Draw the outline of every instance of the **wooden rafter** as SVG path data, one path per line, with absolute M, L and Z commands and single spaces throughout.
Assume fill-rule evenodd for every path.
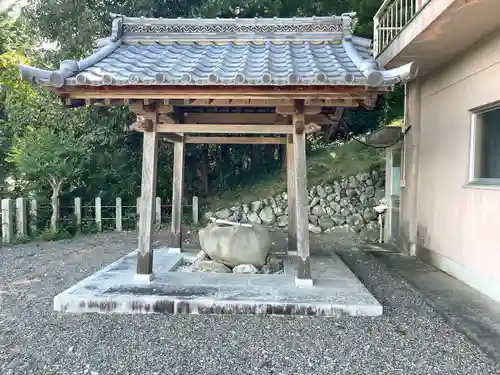
M 233 87 L 225 86 L 216 87 L 166 86 L 122 87 L 118 86 L 106 87 L 83 86 L 77 87 L 52 88 L 57 94 L 69 99 L 145 99 L 149 100 L 160 99 L 184 99 L 188 98 L 213 100 L 218 99 L 226 100 L 241 99 L 334 99 L 351 95 L 365 97 L 373 93 L 389 91 L 385 88 L 372 89 L 362 86 L 318 86 L 300 87 L 296 86 L 276 87 L 269 86 L 255 87 L 249 87 L 237 86 Z
M 293 132 L 293 128 L 289 125 L 267 125 L 233 124 L 158 124 L 155 131 L 162 133 L 204 133 L 213 134 L 217 133 L 224 134 L 290 134 Z M 141 128 L 137 128 L 136 131 L 143 131 Z
M 222 136 L 224 137 L 216 136 L 185 136 L 185 143 L 198 144 L 286 144 L 286 137 L 252 137 Z

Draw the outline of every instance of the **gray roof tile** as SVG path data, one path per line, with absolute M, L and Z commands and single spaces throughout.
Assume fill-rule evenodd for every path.
M 117 16 L 113 22 L 113 33 L 94 54 L 81 61 L 64 61 L 58 71 L 51 72 L 21 65 L 22 78 L 53 86 L 102 85 L 271 85 L 363 85 L 373 86 L 391 85 L 410 78 L 417 72 L 413 63 L 391 71 L 380 70 L 371 55 L 370 41 L 350 35 L 350 18 L 346 16 L 336 17 L 278 20 L 274 19 L 236 20 L 176 20 L 125 18 Z

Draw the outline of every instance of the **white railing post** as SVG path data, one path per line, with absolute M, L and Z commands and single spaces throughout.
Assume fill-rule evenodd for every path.
M 74 213 L 76 221 L 77 231 L 79 232 L 81 231 L 82 223 L 82 202 L 80 197 L 76 197 L 75 199 L 74 197 Z
M 160 197 L 156 197 L 155 204 L 155 209 L 156 225 L 159 226 L 161 225 L 161 199 Z
M 97 227 L 97 231 L 102 232 L 102 220 L 101 203 L 101 199 L 100 197 L 96 197 L 95 200 L 95 222 Z
M 10 199 L 2 199 L 1 203 L 2 209 L 2 243 L 11 243 L 13 236 L 13 215 L 14 217 L 13 201 Z
M 25 198 L 20 197 L 16 199 L 16 234 L 18 238 L 22 238 L 27 236 L 27 203 Z
M 197 196 L 193 196 L 192 203 L 192 204 L 193 223 L 198 225 L 199 219 L 199 207 L 198 198 Z
M 116 231 L 121 232 L 122 230 L 122 199 L 119 197 L 117 197 L 116 200 Z

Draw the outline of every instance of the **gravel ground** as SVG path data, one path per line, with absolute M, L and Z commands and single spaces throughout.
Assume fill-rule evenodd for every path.
M 455 374 L 500 374 L 500 366 L 493 363 L 463 336 L 457 333 L 418 296 L 412 293 L 398 277 L 391 274 L 368 253 L 346 251 L 352 244 L 322 237 L 324 249 L 335 247 L 342 252 L 341 257 L 359 276 L 372 293 L 384 304 L 385 316 L 376 318 L 346 318 L 336 319 L 236 316 L 100 315 L 96 314 L 66 315 L 52 311 L 52 299 L 57 294 L 98 269 L 135 248 L 136 235 L 104 234 L 97 236 L 60 242 L 22 245 L 0 248 L 0 374 L 99 374 L 293 374 Z M 158 235 L 157 241 L 165 241 L 166 236 Z

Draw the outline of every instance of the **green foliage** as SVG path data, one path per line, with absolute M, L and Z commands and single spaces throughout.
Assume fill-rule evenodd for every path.
M 0 190 L 3 197 L 15 194 L 33 195 L 48 198 L 53 191 L 54 181 L 65 182 L 65 188 L 60 193 L 61 200 L 68 202 L 78 195 L 86 203 L 100 195 L 103 202 L 111 202 L 117 196 L 128 202 L 134 202 L 140 191 L 142 151 L 142 134 L 126 130 L 134 118 L 127 107 L 84 107 L 76 109 L 63 108 L 56 95 L 20 80 L 18 67 L 20 63 L 55 68 L 61 60 L 82 58 L 92 52 L 94 39 L 110 35 L 110 12 L 133 16 L 158 17 L 284 17 L 340 14 L 346 12 L 357 11 L 358 20 L 355 32 L 360 36 L 372 37 L 372 18 L 383 0 L 313 0 L 128 0 L 119 2 L 115 0 L 42 0 L 26 4 L 20 17 L 13 19 L 0 14 Z M 186 148 L 185 193 L 188 198 L 195 194 L 204 197 L 242 197 L 251 195 L 264 196 L 283 187 L 284 149 L 282 145 L 190 145 Z M 308 151 L 310 155 L 309 173 L 310 183 L 336 178 L 338 174 L 369 167 L 379 159 L 367 151 L 357 150 L 358 156 L 343 150 L 353 146 L 326 145 L 321 137 L 309 136 Z M 401 88 L 380 98 L 374 112 L 358 109 L 345 111 L 345 119 L 354 134 L 362 134 L 403 115 Z M 171 144 L 162 141 L 159 146 L 157 195 L 166 200 L 171 196 L 173 151 Z M 76 233 L 77 229 L 73 218 L 67 217 L 61 224 L 61 228 L 56 234 L 43 232 L 42 238 L 55 238 Z M 135 228 L 135 212 L 124 212 L 124 228 Z M 56 49 L 46 51 L 40 47 L 43 42 L 55 43 Z M 15 191 L 4 183 L 9 176 L 16 182 Z M 98 230 L 86 221 L 81 231 L 85 232 Z M 333 151 L 338 159 L 330 158 Z
M 44 180 L 49 183 L 52 187 L 59 185 L 65 182 L 71 182 L 82 173 L 82 167 L 88 157 L 88 143 L 85 136 L 78 136 L 71 132 L 60 132 L 47 126 L 36 128 L 28 128 L 24 136 L 16 139 L 8 155 L 8 161 L 14 164 L 24 179 L 34 184 L 40 183 Z

